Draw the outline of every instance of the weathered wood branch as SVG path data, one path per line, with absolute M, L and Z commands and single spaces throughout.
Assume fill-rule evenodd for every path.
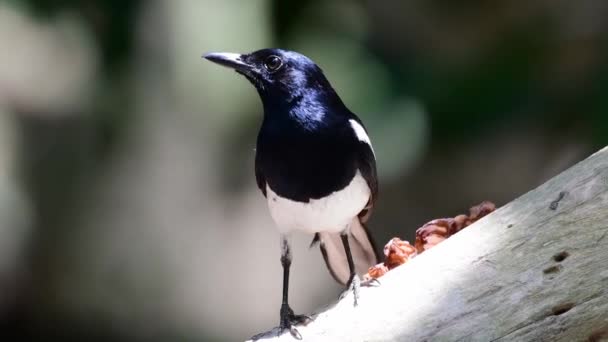
M 305 341 L 591 341 L 608 340 L 608 148 L 604 148 L 536 189 L 522 196 L 413 260 L 381 277 L 381 287 L 362 288 L 359 306 L 353 307 L 352 294 L 317 315 L 314 322 L 298 329 Z M 276 337 L 276 330 L 263 340 L 292 341 L 293 337 L 288 333 Z

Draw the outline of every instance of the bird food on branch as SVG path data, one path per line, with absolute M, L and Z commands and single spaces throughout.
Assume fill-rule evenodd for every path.
M 385 259 L 384 262 L 370 267 L 364 278 L 379 278 L 390 270 L 407 262 L 408 260 L 440 243 L 454 234 L 494 211 L 497 208 L 493 202 L 485 201 L 469 209 L 469 215 L 462 214 L 452 218 L 442 218 L 433 220 L 428 222 L 416 230 L 416 236 L 415 245 L 413 246 L 408 242 L 396 237 L 392 239 L 385 245 L 384 250 Z

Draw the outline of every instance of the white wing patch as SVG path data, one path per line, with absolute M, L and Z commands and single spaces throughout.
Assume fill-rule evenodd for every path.
M 357 122 L 356 120 L 352 119 L 349 120 L 349 121 L 358 139 L 362 142 L 363 142 L 367 143 L 370 147 L 375 157 L 375 153 L 370 139 L 362 125 Z

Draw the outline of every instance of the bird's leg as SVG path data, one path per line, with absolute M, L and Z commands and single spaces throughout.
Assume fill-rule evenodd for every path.
M 281 332 L 289 330 L 292 336 L 297 339 L 302 339 L 301 335 L 295 327 L 295 325 L 308 323 L 312 320 L 309 316 L 303 315 L 295 315 L 288 302 L 289 273 L 291 262 L 291 252 L 288 239 L 286 236 L 281 236 L 281 262 L 283 269 L 283 286 L 282 303 L 280 311 L 280 328 Z
M 346 254 L 349 267 L 350 275 L 347 285 L 346 291 L 340 296 L 340 299 L 347 295 L 349 291 L 352 291 L 354 296 L 354 306 L 358 305 L 359 294 L 361 286 L 377 286 L 381 283 L 376 279 L 372 279 L 364 281 L 361 281 L 360 277 L 356 273 L 356 272 L 348 239 L 348 231 L 344 231 L 346 232 L 341 233 L 341 238 Z
M 361 283 L 361 281 L 356 272 L 348 239 L 348 232 L 347 230 L 340 234 L 347 258 L 350 274 L 349 281 L 348 279 L 346 291 L 342 294 L 341 298 L 345 296 L 349 291 L 352 291 L 354 296 L 354 306 L 358 305 L 359 294 Z

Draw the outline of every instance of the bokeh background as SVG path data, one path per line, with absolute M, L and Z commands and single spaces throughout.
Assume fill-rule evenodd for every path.
M 486 199 L 501 205 L 537 186 L 608 143 L 608 2 L 602 0 L 466 1 L 427 0 L 333 1 L 88 0 L 5 0 L 0 3 L 0 332 L 11 340 L 152 341 L 237 341 L 277 325 L 281 284 L 279 240 L 253 178 L 253 150 L 262 112 L 255 90 L 242 77 L 199 58 L 209 51 L 247 52 L 268 46 L 298 50 L 317 61 L 349 107 L 364 119 L 376 147 L 382 193 L 370 225 L 380 246 L 393 235 L 412 240 L 415 228 L 432 218 L 453 216 Z M 309 236 L 295 236 L 291 296 L 295 311 L 310 312 L 336 300 L 340 290 L 323 267 L 319 251 L 308 249 Z

